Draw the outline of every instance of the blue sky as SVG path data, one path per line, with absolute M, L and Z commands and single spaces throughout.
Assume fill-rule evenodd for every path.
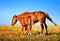
M 52 19 L 58 24 L 60 24 L 60 0 L 0 0 L 0 24 L 11 24 L 11 22 L 12 16 L 16 14 L 16 15 L 21 14 L 26 11 L 32 12 L 33 11 L 40 11 L 47 12 Z M 51 23 L 48 19 L 47 22 L 46 20 L 47 24 L 51 24 Z

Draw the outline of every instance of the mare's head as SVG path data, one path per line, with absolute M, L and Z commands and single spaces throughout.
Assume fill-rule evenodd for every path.
M 12 21 L 11 25 L 14 26 L 16 24 L 17 20 L 17 16 L 15 14 L 12 19 Z

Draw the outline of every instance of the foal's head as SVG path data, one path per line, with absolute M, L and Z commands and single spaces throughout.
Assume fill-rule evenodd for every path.
M 15 14 L 12 19 L 12 21 L 11 25 L 14 26 L 16 24 L 17 20 L 17 16 Z

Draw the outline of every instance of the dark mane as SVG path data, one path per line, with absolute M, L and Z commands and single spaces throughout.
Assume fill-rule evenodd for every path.
M 18 16 L 14 15 L 13 18 Z

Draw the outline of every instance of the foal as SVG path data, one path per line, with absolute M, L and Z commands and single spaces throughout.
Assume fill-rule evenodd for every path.
M 18 20 L 21 24 L 22 26 L 22 33 L 25 34 L 26 34 L 27 31 L 28 35 L 31 35 L 31 31 L 32 25 L 32 18 L 30 16 L 24 17 L 19 17 L 15 15 L 16 16 L 13 16 L 12 20 L 12 24 L 10 25 L 14 26 Z

